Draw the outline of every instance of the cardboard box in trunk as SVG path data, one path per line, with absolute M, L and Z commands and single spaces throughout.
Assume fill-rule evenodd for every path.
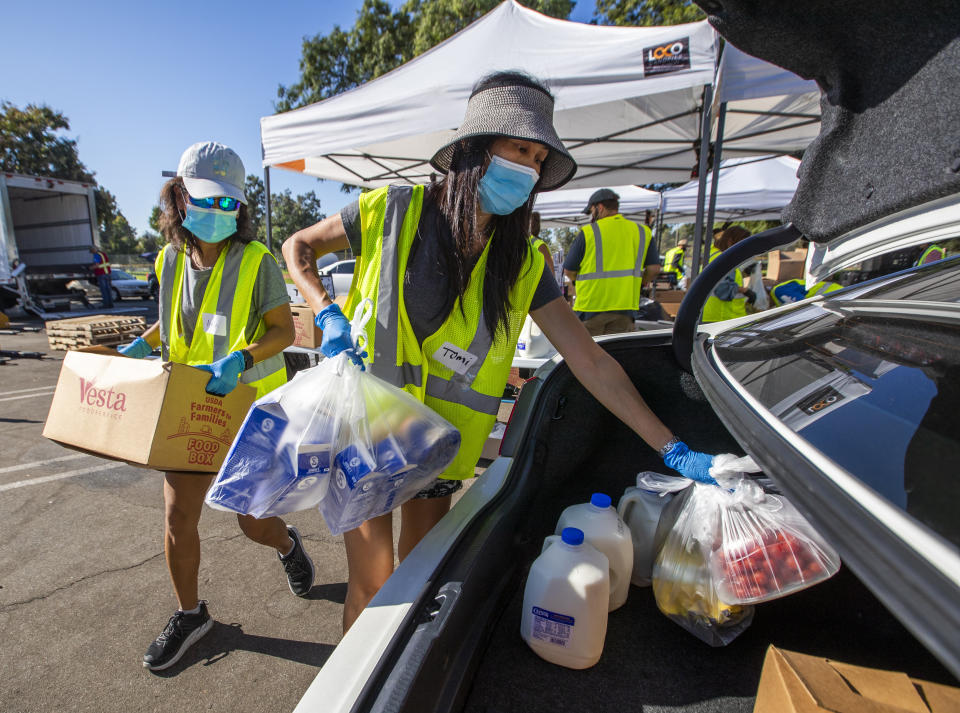
M 241 383 L 226 397 L 211 396 L 205 390 L 210 373 L 186 365 L 150 359 L 141 360 L 124 357 L 107 348 L 95 348 L 67 352 L 43 432 L 44 436 L 66 446 L 106 457 L 160 470 L 214 472 L 218 470 L 255 396 L 255 389 Z
M 954 713 L 960 710 L 960 689 L 910 678 L 904 673 L 866 668 L 770 647 L 766 654 L 753 713 L 857 713 L 864 710 L 873 713 Z

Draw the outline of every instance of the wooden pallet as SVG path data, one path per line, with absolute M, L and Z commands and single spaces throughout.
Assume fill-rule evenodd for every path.
M 131 341 L 146 329 L 145 319 L 141 316 L 90 315 L 81 317 L 46 322 L 46 328 L 51 349 L 74 349 L 80 347 L 97 345 L 112 346 Z

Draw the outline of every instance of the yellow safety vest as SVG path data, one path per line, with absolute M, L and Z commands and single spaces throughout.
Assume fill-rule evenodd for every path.
M 363 299 L 371 299 L 374 313 L 367 329 L 366 350 L 370 356 L 369 369 L 373 374 L 413 395 L 455 426 L 462 436 L 458 454 L 441 476 L 450 479 L 471 478 L 485 442 L 495 422 L 523 323 L 544 268 L 544 256 L 528 241 L 529 249 L 519 276 L 509 293 L 509 314 L 507 334 L 500 330 L 491 338 L 482 316 L 484 279 L 490 240 L 474 267 L 462 302 L 458 299 L 441 327 L 419 344 L 404 304 L 404 276 L 422 210 L 424 186 L 390 185 L 359 196 L 362 246 L 343 312 L 352 316 Z
M 795 302 L 808 296 L 804 280 L 795 278 L 776 284 L 769 292 L 771 300 L 775 306 L 779 306 L 783 304 Z M 793 294 L 785 295 L 781 292 L 781 289 L 794 284 L 800 287 Z M 800 291 L 804 293 L 803 297 L 798 296 Z M 790 299 L 785 299 L 789 296 Z
M 826 294 L 841 289 L 841 285 L 833 282 L 825 281 L 820 281 L 811 287 L 806 293 L 807 298 L 820 294 Z
M 634 310 L 639 308 L 644 263 L 653 235 L 648 226 L 640 226 L 618 214 L 603 218 L 583 227 L 585 242 L 585 251 L 576 280 L 576 296 L 573 309 L 582 312 L 596 312 Z M 641 227 L 643 231 L 643 241 L 641 246 Z
M 746 316 L 746 298 L 740 295 L 729 301 L 719 299 L 712 292 L 707 300 L 703 309 L 702 322 L 716 322 Z M 738 286 L 743 287 L 742 272 L 737 267 L 734 271 L 734 278 Z M 716 246 L 711 246 L 711 250 L 709 262 L 711 262 L 722 253 Z
M 685 257 L 684 252 L 680 247 L 674 247 L 666 252 L 665 256 L 664 265 L 662 272 L 667 274 L 671 273 L 675 274 L 678 280 L 684 275 L 684 261 Z
M 260 242 L 241 243 L 231 242 L 220 252 L 205 289 L 191 343 L 186 343 L 181 312 L 186 254 L 168 244 L 156 258 L 155 269 L 159 285 L 159 319 L 163 359 L 190 365 L 209 364 L 257 341 L 267 330 L 261 318 L 251 339 L 247 341 L 246 330 L 254 287 L 261 262 L 266 254 L 275 259 Z M 278 354 L 256 364 L 240 375 L 240 381 L 256 388 L 258 398 L 287 382 L 283 355 Z

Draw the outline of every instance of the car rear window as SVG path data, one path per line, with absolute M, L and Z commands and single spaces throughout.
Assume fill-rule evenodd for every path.
M 756 398 L 773 416 L 895 505 L 902 508 L 952 542 L 960 546 L 960 517 L 956 516 L 960 495 L 960 304 L 960 260 L 951 260 L 911 273 L 895 275 L 845 291 L 821 304 L 804 305 L 718 336 L 714 343 L 717 355 L 743 389 Z

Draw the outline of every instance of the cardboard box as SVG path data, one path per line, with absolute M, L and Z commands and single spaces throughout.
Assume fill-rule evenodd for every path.
M 957 713 L 960 709 L 960 689 L 910 678 L 904 673 L 866 668 L 770 647 L 766 654 L 753 713 Z
M 291 310 L 295 331 L 294 346 L 309 348 L 319 348 L 322 340 L 322 330 L 315 326 L 315 313 L 307 303 L 291 304 Z
M 101 346 L 66 353 L 43 432 L 44 436 L 66 446 L 106 457 L 160 470 L 214 472 L 218 470 L 255 398 L 255 389 L 241 383 L 226 397 L 211 396 L 205 390 L 210 373 L 185 365 L 151 359 L 140 360 L 123 357 L 113 350 Z
M 804 278 L 806 253 L 802 251 L 786 252 L 776 250 L 768 253 L 765 278 L 773 280 L 777 283 L 787 280 Z

